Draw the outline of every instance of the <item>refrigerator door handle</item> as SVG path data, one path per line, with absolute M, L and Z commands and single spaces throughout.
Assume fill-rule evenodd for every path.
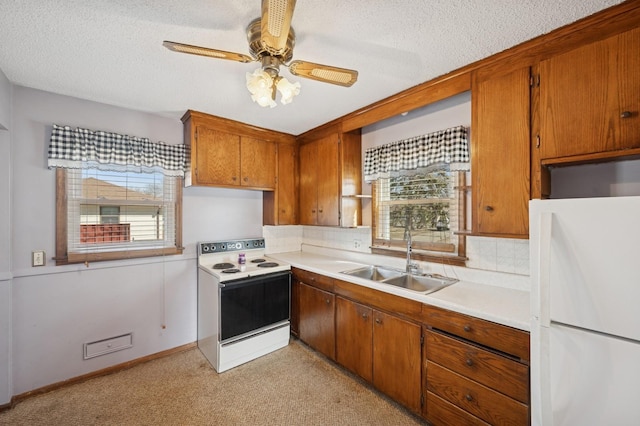
M 545 327 L 549 327 L 550 323 L 550 294 L 551 250 L 553 213 L 549 212 L 541 212 L 540 216 L 539 231 L 539 252 L 537 258 L 539 263 L 537 266 L 539 273 L 538 278 L 539 282 L 537 288 L 538 292 L 537 296 L 539 305 L 539 325 Z

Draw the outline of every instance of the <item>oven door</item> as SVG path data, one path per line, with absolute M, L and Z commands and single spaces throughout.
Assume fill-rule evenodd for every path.
M 220 283 L 220 343 L 239 339 L 251 334 L 288 321 L 290 316 L 290 295 L 291 271 L 284 271 Z

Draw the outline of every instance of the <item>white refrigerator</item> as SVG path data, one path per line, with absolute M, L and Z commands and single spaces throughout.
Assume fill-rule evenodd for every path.
M 609 197 L 553 200 L 531 200 L 530 205 L 531 295 L 531 404 L 532 426 L 640 425 L 640 197 Z

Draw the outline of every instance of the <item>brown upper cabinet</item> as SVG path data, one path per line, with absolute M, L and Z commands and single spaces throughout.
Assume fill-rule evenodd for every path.
M 626 150 L 640 147 L 640 27 L 617 35 L 591 43 L 540 62 L 540 156 L 541 160 Z
M 480 81 L 474 78 L 472 84 L 472 144 L 471 148 L 472 160 L 472 227 L 474 234 L 485 234 L 528 238 L 528 204 L 530 196 L 530 71 L 527 67 L 506 74 Z
M 276 191 L 265 191 L 263 194 L 263 225 L 298 225 L 298 202 L 297 198 L 298 172 L 298 152 L 297 145 L 290 143 L 280 142 L 277 147 L 277 162 Z
M 298 223 L 297 214 L 297 146 L 295 136 L 257 127 L 190 110 L 182 118 L 184 125 L 184 143 L 189 147 L 188 170 L 185 177 L 185 186 L 210 186 L 259 190 L 263 190 L 263 224 L 268 225 L 289 225 Z
M 360 130 L 348 133 L 332 132 L 323 136 L 303 142 L 299 148 L 299 168 L 300 172 L 299 201 L 299 208 L 300 224 L 305 225 L 337 226 L 350 227 L 361 225 L 360 200 L 354 197 L 361 192 L 361 145 Z
M 276 186 L 276 164 L 277 140 L 285 135 L 281 136 L 275 132 L 252 127 L 247 125 L 192 111 L 188 111 L 183 118 L 185 141 L 189 148 L 190 156 L 189 160 L 190 169 L 185 180 L 186 185 L 213 186 L 265 190 L 274 190 Z

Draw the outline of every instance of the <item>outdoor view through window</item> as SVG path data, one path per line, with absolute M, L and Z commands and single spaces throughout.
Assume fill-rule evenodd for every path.
M 398 176 L 377 179 L 375 191 L 376 197 L 375 238 L 385 245 L 399 245 L 408 239 L 410 233 L 414 247 L 437 251 L 454 252 L 457 241 L 453 233 L 458 227 L 457 200 L 454 189 L 454 182 L 458 172 L 450 172 L 447 167 L 441 167 L 436 170 L 404 173 Z
M 69 248 L 73 251 L 77 249 L 87 249 L 93 251 L 105 251 L 122 248 L 123 244 L 144 247 L 161 246 L 167 232 L 173 228 L 174 217 L 172 205 L 175 201 L 175 178 L 165 176 L 161 173 L 110 172 L 93 169 L 68 169 L 69 223 Z

